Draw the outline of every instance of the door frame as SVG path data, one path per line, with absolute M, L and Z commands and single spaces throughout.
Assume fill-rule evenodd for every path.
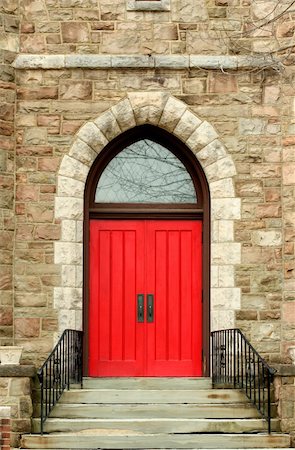
M 166 219 L 170 220 L 177 219 L 202 220 L 203 224 L 202 255 L 203 290 L 202 301 L 203 305 L 202 312 L 203 334 L 203 376 L 210 376 L 210 196 L 208 182 L 201 166 L 192 151 L 181 141 L 176 137 L 168 132 L 152 125 L 140 125 L 123 133 L 108 144 L 97 157 L 90 170 L 86 181 L 84 194 L 83 259 L 83 325 L 84 333 L 83 358 L 84 376 L 88 376 L 88 326 L 89 316 L 88 311 L 89 299 L 89 219 L 155 219 Z M 172 152 L 185 166 L 192 179 L 198 200 L 197 205 L 166 204 L 150 204 L 134 205 L 126 203 L 116 204 L 96 204 L 94 200 L 97 183 L 102 173 L 110 161 L 127 146 L 143 138 L 150 139 L 162 145 Z

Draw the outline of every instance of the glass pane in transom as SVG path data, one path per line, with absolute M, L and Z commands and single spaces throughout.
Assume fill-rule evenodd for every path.
M 102 174 L 97 185 L 95 199 L 95 203 L 197 203 L 196 194 L 192 180 L 183 163 L 171 152 L 160 144 L 148 139 L 142 139 L 130 145 L 123 150 L 115 157 L 109 163 Z

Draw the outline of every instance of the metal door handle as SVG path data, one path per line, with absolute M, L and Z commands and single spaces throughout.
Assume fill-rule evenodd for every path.
M 147 294 L 147 322 L 152 323 L 154 320 L 154 295 L 152 294 Z
M 137 297 L 137 322 L 141 322 L 140 323 L 144 322 L 144 295 L 142 294 L 138 294 Z

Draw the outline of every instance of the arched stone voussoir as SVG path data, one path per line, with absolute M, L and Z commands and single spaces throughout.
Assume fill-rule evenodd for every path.
M 136 123 L 133 110 L 130 102 L 128 98 L 125 98 L 112 107 L 111 110 L 119 125 L 122 131 L 122 132 L 127 130 L 136 126 Z
M 187 110 L 187 105 L 181 101 L 171 96 L 170 96 L 167 101 L 165 105 L 159 122 L 159 126 L 167 130 L 168 131 L 173 132 L 185 111 Z
M 233 161 L 231 157 L 232 156 L 227 156 L 223 158 L 218 160 L 214 163 L 204 168 L 205 173 L 210 186 L 211 182 L 219 180 L 226 178 L 230 178 L 236 175 L 236 169 Z
M 207 121 L 203 121 L 200 125 L 195 131 L 189 138 L 186 142 L 186 145 L 195 153 L 196 153 L 211 142 L 219 137 L 212 125 L 210 125 Z
M 89 169 L 89 165 L 87 165 L 72 157 L 67 155 L 65 155 L 61 163 L 59 171 L 59 176 L 64 176 L 76 179 L 77 180 L 85 182 L 88 175 Z
M 97 152 L 94 150 L 92 148 L 79 138 L 77 138 L 70 150 L 69 155 L 70 157 L 79 161 L 89 167 L 93 164 L 94 161 L 97 156 Z
M 135 120 L 137 125 L 141 125 L 147 123 L 157 126 L 160 120 L 165 106 L 169 98 L 169 94 L 164 92 L 150 92 L 142 93 L 135 92 L 127 94 L 134 114 Z
M 60 175 L 58 178 L 57 191 L 57 195 L 60 197 L 67 197 L 82 198 L 84 197 L 84 193 L 85 183 L 82 181 L 74 179 L 74 178 L 62 176 Z
M 95 124 L 92 120 L 91 122 L 88 122 L 82 126 L 77 134 L 77 137 L 81 139 L 83 141 L 94 150 L 98 153 L 107 145 L 109 141 L 107 139 L 97 126 Z
M 201 164 L 203 168 L 204 168 L 223 158 L 227 156 L 227 152 L 223 144 L 217 139 L 216 139 L 209 144 L 201 149 L 196 155 L 196 156 L 198 160 Z
M 114 114 L 113 114 L 112 110 L 107 110 L 106 112 L 101 115 L 96 119 L 94 121 L 95 124 L 104 136 L 110 141 L 120 134 L 122 132 Z
M 198 127 L 201 125 L 202 121 L 199 117 L 188 109 L 185 110 L 185 111 L 180 118 L 180 119 L 177 124 L 173 131 L 173 134 L 177 136 L 179 138 L 184 142 L 186 142 L 196 129 Z

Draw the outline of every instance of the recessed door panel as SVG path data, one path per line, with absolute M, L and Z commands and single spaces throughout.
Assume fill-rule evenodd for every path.
M 202 247 L 201 243 L 202 225 L 201 221 L 148 220 L 100 221 L 92 220 L 90 224 L 90 244 L 89 369 L 89 376 L 202 376 L 201 364 L 202 360 L 202 270 L 201 263 Z

